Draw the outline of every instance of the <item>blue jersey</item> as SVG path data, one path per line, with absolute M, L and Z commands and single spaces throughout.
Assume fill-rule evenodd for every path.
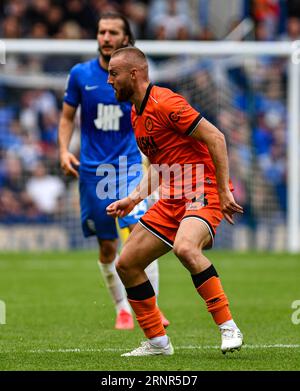
M 126 157 L 128 166 L 141 163 L 141 156 L 137 147 L 131 124 L 131 102 L 119 102 L 116 100 L 113 88 L 107 82 L 108 76 L 108 72 L 101 67 L 98 58 L 86 62 L 75 65 L 71 70 L 68 80 L 64 100 L 68 104 L 74 107 L 81 106 L 81 132 L 80 173 L 81 180 L 85 178 L 89 179 L 93 178 L 97 180 L 96 171 L 100 164 L 103 165 L 108 164 L 114 166 L 118 172 L 120 155 Z

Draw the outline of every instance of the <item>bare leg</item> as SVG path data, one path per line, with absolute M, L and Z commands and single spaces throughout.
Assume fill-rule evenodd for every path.
M 148 278 L 144 270 L 152 262 L 159 257 L 170 251 L 170 247 L 163 242 L 139 224 L 137 224 L 134 228 L 124 245 L 117 265 L 117 270 L 126 288 L 138 285 L 148 280 Z
M 159 271 L 158 260 L 156 259 L 146 267 L 145 272 L 147 275 L 152 285 L 155 292 L 157 298 L 158 298 L 159 290 Z M 135 224 L 133 225 L 131 225 L 128 227 L 130 232 L 132 232 L 135 226 Z M 166 321 L 169 325 L 169 323 L 166 319 Z

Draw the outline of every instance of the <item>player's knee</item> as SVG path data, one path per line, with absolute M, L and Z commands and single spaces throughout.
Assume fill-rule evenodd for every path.
M 120 277 L 120 279 L 122 275 L 126 273 L 126 267 L 124 263 L 119 261 L 121 260 L 119 259 L 115 266 L 116 266 L 116 270 L 118 274 Z
M 114 242 L 112 241 L 104 241 L 100 243 L 100 259 L 101 263 L 107 264 L 113 262 L 116 256 L 117 252 L 117 248 Z
M 174 242 L 174 252 L 175 254 L 181 261 L 185 266 L 192 266 L 195 261 L 195 251 L 199 251 L 193 244 L 188 241 L 183 241 L 179 243 Z
M 177 257 L 181 259 L 186 259 L 190 257 L 191 251 L 190 243 L 186 242 L 182 242 L 176 243 L 175 241 L 174 246 L 174 252 Z
M 124 281 L 125 277 L 130 275 L 132 270 L 131 269 L 130 265 L 126 258 L 121 256 L 116 264 L 116 269 L 118 274 L 122 281 Z
M 119 259 L 116 264 L 116 269 L 119 276 L 121 280 L 125 283 L 129 280 L 131 281 L 138 277 L 143 270 L 140 265 L 133 262 L 132 263 L 133 257 L 133 256 L 128 253 L 127 255 L 125 251 L 125 253 L 121 254 Z

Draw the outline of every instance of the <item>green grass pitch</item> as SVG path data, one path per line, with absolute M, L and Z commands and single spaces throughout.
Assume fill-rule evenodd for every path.
M 134 331 L 117 331 L 113 329 L 115 314 L 114 309 L 96 265 L 97 253 L 92 251 L 81 252 L 26 254 L 18 253 L 0 253 L 0 300 L 6 303 L 6 324 L 0 325 L 0 370 L 144 370 L 148 371 L 215 370 L 272 370 L 279 371 L 300 369 L 300 324 L 292 323 L 292 303 L 300 298 L 300 260 L 298 255 L 259 253 L 243 253 L 212 251 L 207 254 L 217 269 L 230 302 L 234 318 L 244 334 L 245 344 L 240 352 L 221 354 L 219 332 L 194 288 L 189 275 L 172 253 L 160 259 L 160 288 L 159 304 L 171 322 L 168 332 L 175 349 L 175 356 L 146 358 L 142 357 L 124 358 L 119 355 L 138 346 L 144 335 L 136 324 Z

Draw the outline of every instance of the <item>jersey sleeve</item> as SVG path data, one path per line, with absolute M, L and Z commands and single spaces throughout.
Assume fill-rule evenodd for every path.
M 77 66 L 74 66 L 71 70 L 68 76 L 66 83 L 66 85 L 64 97 L 64 102 L 65 102 L 72 106 L 77 107 L 80 103 L 81 99 L 81 93 L 79 84 L 78 79 L 78 72 L 79 70 Z
M 169 129 L 172 129 L 182 134 L 190 136 L 193 132 L 201 120 L 203 116 L 197 111 L 180 95 L 176 94 L 172 94 L 165 99 L 162 103 L 160 109 L 160 113 L 161 119 Z

